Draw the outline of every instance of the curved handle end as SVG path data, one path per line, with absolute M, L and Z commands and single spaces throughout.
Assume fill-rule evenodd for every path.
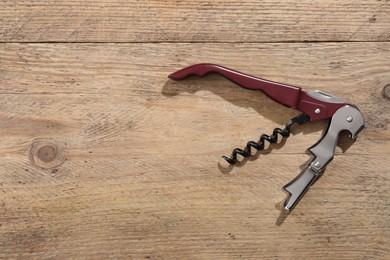
M 191 75 L 195 75 L 201 77 L 208 73 L 213 72 L 215 68 L 217 68 L 221 69 L 222 67 L 218 65 L 214 64 L 206 63 L 201 63 L 193 65 L 192 65 L 179 70 L 169 75 L 168 77 L 174 80 L 180 80 L 185 78 Z

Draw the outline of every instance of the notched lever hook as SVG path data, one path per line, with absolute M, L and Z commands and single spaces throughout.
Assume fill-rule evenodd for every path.
M 350 132 L 352 138 L 356 138 L 357 134 L 364 128 L 364 119 L 362 114 L 357 107 L 342 100 L 334 96 L 316 90 L 307 92 L 298 87 L 271 81 L 248 75 L 219 65 L 203 63 L 194 65 L 184 68 L 169 75 L 171 79 L 178 80 L 183 79 L 190 75 L 202 76 L 208 73 L 214 72 L 223 76 L 233 82 L 244 88 L 255 90 L 260 90 L 275 101 L 285 106 L 296 109 L 304 113 L 303 114 L 290 120 L 286 125 L 285 129 L 275 128 L 272 135 L 261 135 L 259 142 L 249 141 L 244 149 L 235 148 L 233 152 L 231 158 L 224 156 L 225 160 L 232 164 L 237 163 L 237 154 L 247 157 L 251 156 L 251 147 L 259 150 L 263 150 L 265 140 L 271 143 L 276 143 L 279 135 L 285 138 L 289 137 L 290 133 L 290 127 L 296 123 L 300 124 L 322 120 L 330 119 L 327 131 L 318 143 L 308 149 L 314 156 L 309 162 L 307 166 L 299 175 L 286 185 L 283 188 L 288 194 L 283 207 L 288 214 L 292 210 L 314 182 L 321 174 L 329 162 L 333 159 L 334 153 L 340 131 L 346 130 Z

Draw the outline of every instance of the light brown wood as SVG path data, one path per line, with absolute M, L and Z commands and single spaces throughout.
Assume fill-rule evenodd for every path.
M 17 44 L 0 44 L 0 258 L 57 259 L 69 258 L 222 259 L 266 259 L 270 258 L 295 259 L 385 259 L 389 256 L 390 228 L 389 158 L 390 152 L 390 102 L 383 89 L 389 84 L 390 43 L 384 43 L 201 44 Z M 280 188 L 294 177 L 309 158 L 304 151 L 320 138 L 325 122 L 313 123 L 293 128 L 293 135 L 285 142 L 234 168 L 225 168 L 218 165 L 221 156 L 264 133 L 270 133 L 274 127 L 281 126 L 298 112 L 274 103 L 260 92 L 245 90 L 216 75 L 176 82 L 167 79 L 167 74 L 187 65 L 204 61 L 218 63 L 256 76 L 301 86 L 306 90 L 317 89 L 336 95 L 358 105 L 366 117 L 366 128 L 352 145 L 347 136 L 342 136 L 333 161 L 297 207 L 287 218 L 281 217 L 279 208 L 285 197 Z M 154 1 L 154 5 L 166 3 Z
M 1 0 L 0 5 L 0 41 L 5 42 L 132 42 L 277 42 L 304 41 L 390 41 L 390 5 L 387 0 L 351 1 L 330 0 L 326 1 L 314 1 L 310 0 L 298 1 L 293 0 L 281 1 L 268 0 L 264 1 L 253 0 L 235 1 L 230 0 L 196 1 L 189 0 L 177 1 L 165 1 L 151 0 L 147 1 L 109 0 L 81 1 L 25 0 Z
M 150 1 L 47 1 L 0 1 L 0 210 L 0 259 L 353 259 L 388 259 L 390 254 L 390 163 L 390 119 L 389 78 L 390 56 L 390 5 L 386 0 L 352 1 Z M 235 167 L 219 164 L 221 155 L 229 155 L 233 148 L 240 147 L 279 126 L 299 113 L 275 103 L 260 92 L 245 90 L 216 75 L 176 82 L 167 79 L 167 75 L 177 69 L 198 62 L 218 63 L 250 74 L 311 89 L 319 89 L 356 103 L 365 115 L 366 127 L 354 143 L 345 135 L 341 136 L 334 160 L 288 218 L 279 213 L 285 196 L 280 188 L 297 175 L 310 157 L 304 151 L 319 139 L 326 126 L 324 121 L 293 128 L 293 134 L 288 140 L 274 146 Z

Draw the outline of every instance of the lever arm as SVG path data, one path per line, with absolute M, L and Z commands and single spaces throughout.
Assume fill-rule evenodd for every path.
M 248 75 L 219 65 L 213 64 L 204 63 L 202 64 L 197 64 L 184 68 L 169 75 L 169 78 L 176 80 L 183 79 L 190 75 L 196 75 L 200 77 L 213 72 L 222 75 L 222 76 L 246 89 L 259 90 L 263 91 L 265 94 L 275 101 L 288 107 L 294 108 L 298 108 L 298 101 L 300 100 L 301 88 L 271 81 Z

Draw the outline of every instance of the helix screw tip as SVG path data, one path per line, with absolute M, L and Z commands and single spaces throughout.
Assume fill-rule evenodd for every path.
M 226 156 L 223 156 L 221 157 L 231 165 L 234 165 L 237 161 L 230 158 Z

